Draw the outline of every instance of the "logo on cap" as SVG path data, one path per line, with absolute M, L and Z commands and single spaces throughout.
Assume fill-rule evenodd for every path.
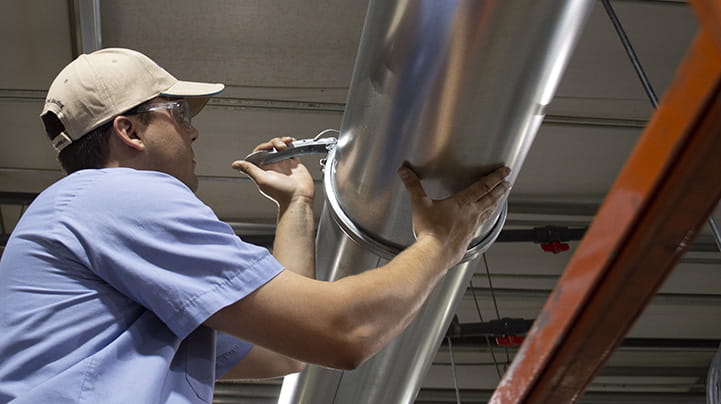
M 58 106 L 61 111 L 64 107 L 64 104 L 59 100 L 54 98 L 49 98 L 44 102 L 47 104 L 53 104 Z

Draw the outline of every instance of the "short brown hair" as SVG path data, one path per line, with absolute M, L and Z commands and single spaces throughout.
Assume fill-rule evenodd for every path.
M 58 155 L 58 159 L 64 171 L 69 174 L 82 169 L 98 169 L 104 167 L 108 160 L 109 156 L 109 140 L 112 133 L 113 118 L 108 122 L 90 131 L 61 150 Z M 143 125 L 147 125 L 153 121 L 153 115 L 149 112 L 143 112 L 139 113 L 135 112 L 139 107 L 147 103 L 143 103 L 120 115 L 135 115 Z M 51 112 L 47 112 L 42 118 L 46 128 L 52 127 L 58 124 L 62 125 L 56 115 Z M 48 133 L 52 138 L 54 134 Z

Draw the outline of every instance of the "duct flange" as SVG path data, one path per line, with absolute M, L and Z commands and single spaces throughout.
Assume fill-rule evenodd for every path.
M 323 183 L 328 207 L 334 221 L 345 234 L 362 248 L 366 249 L 373 254 L 379 257 L 390 260 L 407 247 L 382 238 L 362 228 L 347 214 L 341 205 L 334 180 L 336 164 L 335 153 L 336 149 L 332 149 L 327 156 L 323 178 Z M 500 234 L 507 216 L 507 200 L 504 199 L 499 208 L 499 214 L 495 215 L 495 222 L 492 228 L 482 237 L 473 241 L 462 258 L 461 263 L 475 259 L 481 254 L 487 251 Z

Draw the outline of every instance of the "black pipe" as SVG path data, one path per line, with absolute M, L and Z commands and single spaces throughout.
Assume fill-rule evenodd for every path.
M 497 242 L 522 242 L 549 243 L 554 241 L 563 242 L 581 240 L 587 229 L 588 228 L 572 228 L 556 226 L 547 226 L 543 227 L 538 227 L 531 229 L 523 229 L 503 230 L 498 237 Z
M 487 345 L 489 337 L 493 343 L 495 337 L 518 336 L 525 336 L 532 326 L 535 320 L 514 318 L 503 318 L 503 319 L 477 323 L 466 323 L 462 324 L 455 321 L 450 325 L 446 336 L 451 338 L 454 345 L 463 346 L 472 346 Z M 721 343 L 719 339 L 664 338 L 663 338 L 625 338 L 620 346 L 625 347 L 668 349 L 678 348 L 685 349 L 703 349 L 716 350 Z M 445 338 L 443 344 L 446 344 Z
M 450 326 L 446 336 L 454 339 L 458 338 L 479 337 L 521 336 L 525 335 L 533 324 L 534 320 L 511 318 L 501 318 L 503 319 L 493 320 L 486 322 L 461 324 L 454 322 Z

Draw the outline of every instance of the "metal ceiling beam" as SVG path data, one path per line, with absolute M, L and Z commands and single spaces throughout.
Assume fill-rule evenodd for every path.
M 568 266 L 511 366 L 491 399 L 491 403 L 543 403 L 576 402 L 670 272 L 707 219 L 721 196 L 721 183 L 716 175 L 721 169 L 721 64 L 721 49 L 709 29 L 701 29 L 675 79 Z M 721 13 L 718 18 L 702 21 L 705 25 L 721 26 Z M 711 2 L 697 0 L 700 9 Z
M 221 109 L 306 112 L 342 114 L 346 107 L 345 103 L 324 102 L 310 101 L 231 97 L 224 97 L 220 96 L 209 99 L 208 107 Z M 547 114 L 544 119 L 543 124 L 548 125 L 615 128 L 638 129 L 644 128 L 649 122 L 645 119 L 636 119 L 590 116 L 580 116 Z M 0 101 L 25 102 L 43 102 L 47 91 L 40 90 L 0 89 Z
M 102 48 L 102 42 L 100 12 L 100 7 L 99 0 L 68 0 L 71 27 L 72 47 L 74 57 L 92 52 Z

